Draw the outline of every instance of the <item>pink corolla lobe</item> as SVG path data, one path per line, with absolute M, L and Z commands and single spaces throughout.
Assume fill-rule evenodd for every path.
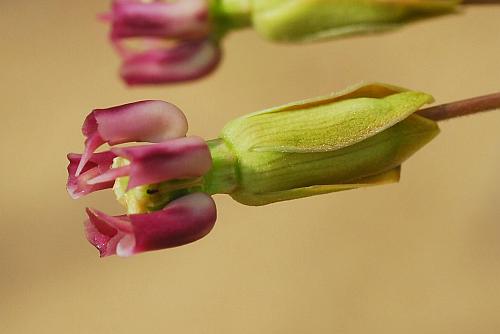
M 82 132 L 86 138 L 84 152 L 75 173 L 77 177 L 96 149 L 100 146 L 105 143 L 112 145 L 135 141 L 144 142 L 159 142 L 174 138 L 183 137 L 186 133 L 188 128 L 187 121 L 183 113 L 175 106 L 167 102 L 154 100 L 148 100 L 127 104 L 105 109 L 97 109 L 92 111 L 86 118 L 82 127 Z
M 93 209 L 86 209 L 89 217 L 85 224 L 85 229 L 87 240 L 99 250 L 101 257 L 112 255 L 127 256 L 142 252 L 174 247 L 193 242 L 203 237 L 210 232 L 215 223 L 217 214 L 215 204 L 211 197 L 203 193 L 193 193 L 170 202 L 164 209 L 150 213 L 113 217 Z
M 111 38 L 146 37 L 193 38 L 205 36 L 209 30 L 209 17 L 207 4 L 207 0 L 186 0 L 171 2 L 160 1 L 146 2 L 134 0 L 115 0 L 112 4 L 112 11 L 107 17 L 112 22 Z
M 186 41 L 170 47 L 159 47 L 140 52 L 124 55 L 120 71 L 121 78 L 129 85 L 155 84 L 170 83 L 194 80 L 207 75 L 215 69 L 220 61 L 221 57 L 221 51 L 218 45 L 207 38 L 206 40 Z
M 110 169 L 116 155 L 111 152 L 94 153 L 83 168 L 81 172 L 77 177 L 76 173 L 77 167 L 81 160 L 82 155 L 71 153 L 67 156 L 69 163 L 67 168 L 68 172 L 67 190 L 72 198 L 76 199 L 95 191 L 112 188 L 114 181 L 110 181 L 92 184 L 88 181 L 104 173 Z
M 113 148 L 111 152 L 130 161 L 130 165 L 111 169 L 87 181 L 91 184 L 100 184 L 112 181 L 121 176 L 129 176 L 128 189 L 138 186 L 176 179 L 182 179 L 199 177 L 205 174 L 212 166 L 212 161 L 209 149 L 207 145 L 203 139 L 198 137 L 184 137 L 156 144 L 127 147 Z
M 208 74 L 216 68 L 221 58 L 221 51 L 216 38 L 212 34 L 208 4 L 207 0 L 155 1 L 147 2 L 136 0 L 114 0 L 111 12 L 101 17 L 112 24 L 110 36 L 111 42 L 121 57 L 123 62 L 120 71 L 120 75 L 127 84 L 132 85 L 172 83 L 197 79 Z M 130 38 L 143 43 L 135 43 L 136 47 L 128 46 Z

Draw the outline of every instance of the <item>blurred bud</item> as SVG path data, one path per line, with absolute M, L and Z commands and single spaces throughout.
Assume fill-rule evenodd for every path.
M 377 32 L 395 28 L 405 23 L 415 20 L 449 13 L 455 10 L 460 2 L 459 0 L 318 0 L 249 0 L 252 4 L 252 24 L 257 31 L 271 40 L 280 41 L 310 41 L 354 34 Z

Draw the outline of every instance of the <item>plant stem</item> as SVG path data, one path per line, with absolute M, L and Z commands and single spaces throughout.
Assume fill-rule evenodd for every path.
M 495 110 L 500 108 L 500 92 L 491 94 L 458 101 L 435 106 L 423 109 L 417 112 L 420 115 L 433 120 L 438 121 L 487 111 Z
M 500 4 L 500 0 L 463 0 L 462 3 L 464 5 L 476 5 L 493 4 Z

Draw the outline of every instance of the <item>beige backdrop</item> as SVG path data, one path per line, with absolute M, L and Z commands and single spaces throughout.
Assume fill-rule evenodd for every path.
M 110 192 L 99 193 L 78 201 L 71 200 L 65 190 L 67 152 L 81 151 L 84 142 L 79 130 L 84 117 L 93 107 L 104 107 L 142 99 L 164 99 L 179 105 L 189 117 L 190 133 L 213 138 L 228 120 L 245 113 L 306 97 L 323 94 L 363 80 L 377 80 L 432 92 L 440 103 L 500 90 L 500 6 L 469 9 L 465 13 L 414 24 L 394 33 L 304 46 L 272 45 L 250 31 L 235 33 L 224 41 L 225 59 L 219 70 L 208 79 L 195 83 L 168 87 L 128 89 L 116 77 L 118 61 L 106 40 L 107 27 L 95 21 L 95 14 L 108 8 L 106 0 L 78 1 L 48 0 L 44 1 L 0 1 L 1 70 L 1 135 L 0 333 L 399 333 L 500 333 L 500 161 L 499 140 L 500 112 L 445 122 L 440 136 L 404 165 L 401 184 L 322 196 L 256 208 L 242 206 L 226 196 L 216 196 L 219 214 L 218 223 L 209 236 L 189 246 L 122 259 L 101 259 L 83 237 L 84 206 L 93 206 L 115 214 L 121 211 Z

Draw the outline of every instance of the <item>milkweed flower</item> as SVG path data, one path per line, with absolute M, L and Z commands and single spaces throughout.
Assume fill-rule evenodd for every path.
M 121 75 L 125 82 L 130 85 L 172 83 L 200 78 L 208 74 L 216 68 L 221 58 L 220 42 L 227 33 L 233 30 L 250 27 L 269 40 L 279 42 L 302 42 L 313 41 L 356 34 L 380 32 L 396 28 L 410 21 L 450 13 L 458 8 L 460 0 L 272 0 L 183 0 L 171 1 L 113 0 L 111 12 L 103 16 L 111 25 L 110 39 L 122 58 Z
M 332 192 L 358 188 L 398 181 L 402 163 L 439 133 L 439 129 L 434 121 L 415 114 L 422 106 L 433 101 L 430 95 L 393 86 L 376 83 L 352 87 L 346 90 L 321 97 L 297 102 L 243 116 L 228 123 L 222 130 L 218 138 L 206 141 L 198 137 L 186 136 L 187 122 L 178 108 L 163 101 L 144 101 L 112 108 L 94 110 L 84 122 L 83 132 L 86 137 L 86 147 L 83 154 L 68 154 L 68 190 L 74 198 L 99 190 L 113 188 L 118 199 L 127 209 L 127 215 L 112 217 L 93 209 L 87 209 L 89 219 L 86 224 L 87 239 L 100 250 L 102 256 L 115 254 L 129 255 L 145 251 L 177 246 L 199 239 L 208 233 L 215 224 L 216 210 L 211 194 L 227 194 L 240 203 L 255 206 Z M 113 145 L 133 141 L 151 142 L 134 146 L 120 147 Z M 112 146 L 108 151 L 95 153 L 96 148 L 105 142 Z
M 148 184 L 173 180 L 187 180 L 199 178 L 211 168 L 211 156 L 205 141 L 198 137 L 185 137 L 187 129 L 187 122 L 181 111 L 173 105 L 160 101 L 143 101 L 106 109 L 97 109 L 87 116 L 81 131 L 86 137 L 84 154 L 69 154 L 68 177 L 67 190 L 74 199 L 95 191 L 114 187 L 115 179 L 127 177 L 127 189 Z M 215 204 L 209 195 L 201 192 L 194 192 L 180 198 L 169 198 L 169 203 L 157 210 L 148 209 L 134 210 L 130 207 L 127 215 L 113 217 L 93 209 L 86 209 L 89 219 L 86 223 L 87 238 L 100 252 L 101 256 L 118 255 L 125 256 L 144 251 L 177 246 L 197 240 L 207 234 L 214 225 L 216 217 Z M 96 148 L 107 142 L 110 146 L 134 141 L 146 141 L 154 144 L 129 147 L 114 147 L 108 151 L 95 153 Z M 114 164 L 121 157 L 131 163 L 112 169 Z

